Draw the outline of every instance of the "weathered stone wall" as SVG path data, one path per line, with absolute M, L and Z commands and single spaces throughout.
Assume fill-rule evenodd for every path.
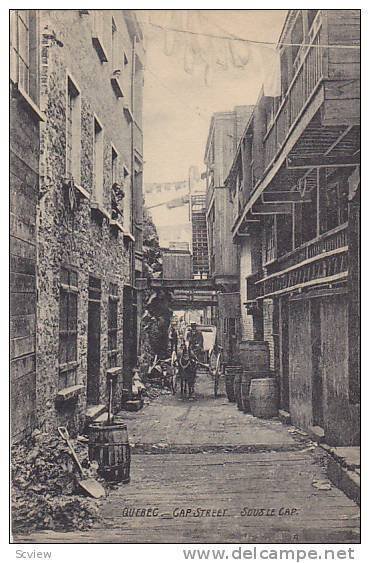
M 60 46 L 51 40 L 43 39 L 42 62 L 42 105 L 48 120 L 42 130 L 41 197 L 38 215 L 38 304 L 39 326 L 37 336 L 38 369 L 37 374 L 37 399 L 38 423 L 43 428 L 50 428 L 61 423 L 67 423 L 73 432 L 83 425 L 86 405 L 88 334 L 88 283 L 90 274 L 101 280 L 100 404 L 107 401 L 106 371 L 108 366 L 108 309 L 109 283 L 118 284 L 118 366 L 122 366 L 123 339 L 133 337 L 124 333 L 125 323 L 123 316 L 123 285 L 131 283 L 131 241 L 122 231 L 111 225 L 108 217 L 92 212 L 90 203 L 94 198 L 93 144 L 94 118 L 95 114 L 103 126 L 104 140 L 104 206 L 110 215 L 112 185 L 111 158 L 112 142 L 118 154 L 118 181 L 124 185 L 126 195 L 123 206 L 125 228 L 131 224 L 129 178 L 125 180 L 123 164 L 130 170 L 130 126 L 123 113 L 122 99 L 116 97 L 111 84 L 112 61 L 101 63 L 92 41 L 92 15 L 80 15 L 78 10 L 62 11 L 46 10 L 42 12 L 41 31 L 47 26 L 64 45 Z M 83 390 L 76 403 L 71 403 L 64 409 L 56 408 L 55 399 L 58 389 L 59 355 L 59 312 L 60 274 L 62 266 L 72 266 L 78 271 L 77 383 L 83 385 Z M 71 210 L 63 183 L 66 167 L 66 110 L 68 73 L 80 88 L 81 111 L 81 185 L 89 196 L 83 198 L 76 190 L 77 200 L 75 208 Z M 117 10 L 113 13 L 124 51 L 130 54 L 130 40 L 121 11 Z M 115 384 L 114 403 L 118 409 L 123 383 L 123 371 Z M 121 78 L 125 93 L 129 93 L 130 61 Z

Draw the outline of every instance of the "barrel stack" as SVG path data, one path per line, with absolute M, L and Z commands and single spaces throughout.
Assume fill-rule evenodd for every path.
M 236 401 L 239 409 L 246 413 L 250 413 L 257 417 L 268 418 L 278 415 L 278 397 L 276 385 L 276 381 L 270 370 L 269 346 L 267 341 L 242 341 L 240 344 L 240 357 L 242 368 L 239 378 L 235 378 L 235 391 Z

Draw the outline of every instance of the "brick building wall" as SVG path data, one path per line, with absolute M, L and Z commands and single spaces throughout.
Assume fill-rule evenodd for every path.
M 92 40 L 96 23 L 93 12 L 82 16 L 78 10 L 63 11 L 43 10 L 41 18 L 41 28 L 44 32 L 43 38 L 41 78 L 41 104 L 48 120 L 41 130 L 41 197 L 38 212 L 38 315 L 37 352 L 39 360 L 37 374 L 37 406 L 39 427 L 46 428 L 67 422 L 71 430 L 79 428 L 83 422 L 87 404 L 88 348 L 89 275 L 101 281 L 100 326 L 100 366 L 97 397 L 100 403 L 107 403 L 107 391 L 108 347 L 108 309 L 111 284 L 116 285 L 117 299 L 117 357 L 114 364 L 122 368 L 114 385 L 114 406 L 119 407 L 122 388 L 129 375 L 123 361 L 124 338 L 132 338 L 132 328 L 123 316 L 123 293 L 125 284 L 132 284 L 133 244 L 129 234 L 132 228 L 131 180 L 131 125 L 121 99 L 112 86 L 113 52 L 109 40 L 113 16 L 119 38 L 118 50 L 121 62 L 126 61 L 120 77 L 121 88 L 129 97 L 131 74 L 131 40 L 122 11 L 105 11 L 107 30 L 105 38 L 107 61 L 103 62 Z M 77 358 L 73 382 L 82 387 L 76 399 L 57 406 L 55 399 L 62 385 L 59 366 L 60 358 L 60 319 L 61 273 L 63 267 L 75 269 L 77 277 Z M 71 191 L 65 184 L 66 169 L 67 85 L 69 75 L 78 89 L 81 112 L 81 132 L 80 183 L 82 190 L 74 189 L 70 202 Z M 96 117 L 103 128 L 103 192 L 100 210 L 94 205 L 97 195 L 94 191 L 94 121 Z M 123 218 L 118 217 L 119 225 L 112 223 L 112 186 L 114 181 L 123 186 L 125 195 L 122 206 Z M 115 180 L 112 176 L 112 145 L 117 154 Z M 51 28 L 60 44 L 47 37 Z

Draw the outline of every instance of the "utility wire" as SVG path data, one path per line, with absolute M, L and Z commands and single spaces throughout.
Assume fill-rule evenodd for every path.
M 169 27 L 154 23 L 144 19 L 139 22 L 165 31 L 169 31 L 197 36 L 201 36 L 230 41 L 234 41 L 250 43 L 265 46 L 284 46 L 309 47 L 337 49 L 360 49 L 360 45 L 321 44 L 303 43 L 280 43 L 254 40 L 240 37 L 235 35 L 220 35 L 177 28 Z

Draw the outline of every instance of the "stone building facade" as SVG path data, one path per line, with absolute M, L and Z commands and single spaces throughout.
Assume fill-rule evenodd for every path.
M 40 177 L 36 224 L 37 329 L 36 334 L 36 403 L 35 422 L 39 428 L 46 429 L 65 423 L 73 432 L 103 411 L 107 403 L 109 384 L 112 380 L 114 409 L 119 409 L 123 387 L 129 383 L 137 349 L 137 318 L 135 279 L 141 275 L 142 159 L 141 113 L 143 78 L 143 61 L 142 34 L 133 12 L 120 10 L 43 10 L 38 13 L 41 38 L 40 82 L 40 106 L 46 117 L 40 128 Z
M 223 348 L 226 361 L 235 361 L 237 340 L 240 336 L 239 324 L 240 314 L 240 307 L 235 308 L 235 302 L 239 300 L 239 265 L 240 261 L 239 248 L 233 243 L 231 231 L 233 216 L 233 208 L 228 188 L 224 184 L 246 124 L 253 110 L 253 106 L 236 106 L 233 111 L 214 113 L 211 119 L 205 151 L 204 159 L 207 175 L 206 210 L 208 241 L 210 277 L 213 280 L 219 296 L 218 305 L 213 312 L 213 319 L 217 326 L 219 342 Z

